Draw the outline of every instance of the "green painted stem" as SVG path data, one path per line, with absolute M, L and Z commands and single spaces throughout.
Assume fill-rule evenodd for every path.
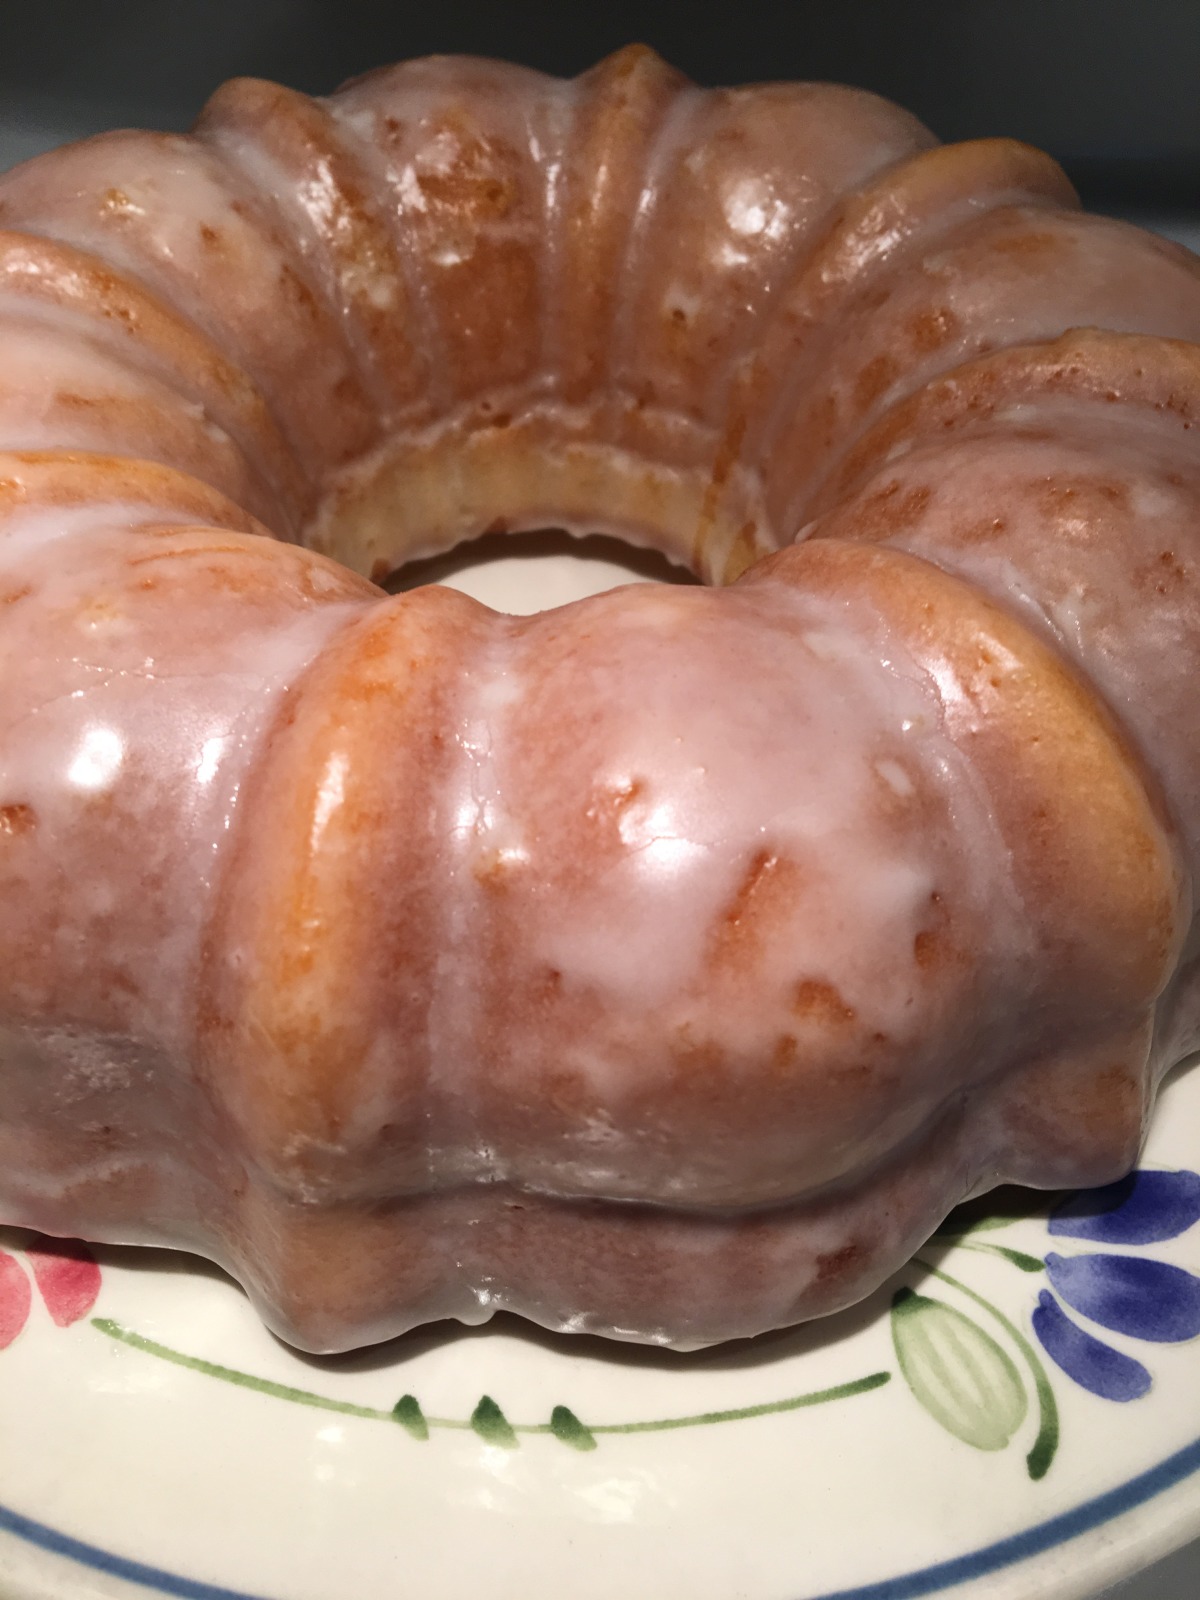
M 999 1257 L 1006 1260 L 1024 1272 L 1033 1273 L 1045 1270 L 1045 1263 L 1043 1259 L 1030 1253 L 999 1245 L 962 1239 L 956 1242 L 956 1248 Z
M 1060 1432 L 1057 1403 L 1045 1369 L 1028 1341 L 1014 1323 L 993 1304 L 968 1286 L 924 1258 L 914 1255 L 913 1262 L 969 1298 L 986 1311 L 1005 1329 L 1023 1357 L 1032 1375 L 1039 1406 L 1040 1423 L 1038 1434 L 1026 1458 L 1029 1475 L 1035 1482 L 1045 1476 L 1057 1452 Z
M 91 1318 L 91 1325 L 106 1336 L 141 1352 L 201 1374 L 280 1400 L 346 1415 L 404 1425 L 416 1438 L 415 1421 L 418 1415 L 426 1428 L 497 1431 L 500 1425 L 492 1415 L 494 1404 L 486 1395 L 471 1419 L 456 1419 L 423 1415 L 412 1396 L 407 1396 L 391 1410 L 353 1404 L 260 1377 L 182 1353 L 139 1334 L 108 1318 Z M 556 1407 L 549 1424 L 502 1424 L 514 1434 L 552 1434 L 562 1439 L 566 1433 L 579 1429 L 577 1438 L 563 1440 L 585 1449 L 589 1435 L 656 1432 L 736 1421 L 806 1408 L 872 1391 L 890 1382 L 891 1372 L 879 1371 L 841 1385 L 772 1402 L 681 1417 L 608 1424 L 582 1424 L 564 1407 Z
M 890 1382 L 891 1372 L 880 1371 L 838 1386 L 786 1399 L 740 1408 L 702 1413 L 676 1418 L 632 1422 L 588 1425 L 594 1434 L 626 1434 L 686 1428 L 740 1420 L 801 1409 L 871 1391 Z
M 145 1337 L 108 1318 L 91 1318 L 91 1325 L 106 1336 L 140 1351 L 189 1370 L 281 1400 L 341 1414 L 393 1423 L 405 1421 L 394 1412 L 341 1401 L 213 1363 L 175 1350 Z M 469 1421 L 425 1418 L 427 1425 L 467 1429 L 471 1426 Z

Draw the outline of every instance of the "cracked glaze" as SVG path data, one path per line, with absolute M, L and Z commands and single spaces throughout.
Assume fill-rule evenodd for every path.
M 812 84 L 702 93 L 637 49 L 568 84 L 493 63 L 436 59 L 387 69 L 322 102 L 247 80 L 222 89 L 191 136 L 113 134 L 37 159 L 0 183 L 0 1220 L 99 1239 L 183 1245 L 223 1262 L 281 1334 L 311 1349 L 347 1349 L 447 1314 L 474 1322 L 505 1306 L 549 1325 L 690 1346 L 825 1313 L 869 1293 L 963 1196 L 1005 1181 L 1080 1187 L 1120 1175 L 1136 1158 L 1158 1077 L 1198 1039 L 1190 887 L 1200 835 L 1200 738 L 1179 687 L 1200 664 L 1195 448 L 1200 290 L 1193 258 L 1133 230 L 1083 217 L 1053 163 L 1005 140 L 942 148 L 904 112 L 860 92 Z M 653 543 L 723 589 L 629 588 L 528 618 L 505 617 L 439 587 L 388 598 L 365 579 L 477 531 L 557 524 Z

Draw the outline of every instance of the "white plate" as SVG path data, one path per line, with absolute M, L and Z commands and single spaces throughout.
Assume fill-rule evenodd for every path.
M 750 1344 L 684 1357 L 543 1334 L 506 1319 L 475 1331 L 441 1326 L 351 1358 L 303 1359 L 264 1333 L 235 1285 L 200 1262 L 164 1253 L 98 1249 L 95 1267 L 39 1257 L 32 1236 L 0 1231 L 0 1580 L 4 1600 L 69 1600 L 162 1593 L 202 1600 L 381 1600 L 402 1594 L 444 1600 L 909 1600 L 933 1594 L 1008 1600 L 1087 1596 L 1200 1533 L 1200 1278 L 1200 1138 L 1200 1070 L 1190 1068 L 1168 1084 L 1142 1168 L 1149 1173 L 1127 1205 L 1089 1224 L 1053 1221 L 1044 1198 L 926 1251 L 885 1290 L 851 1314 Z M 511 584 L 602 589 L 620 574 L 555 556 L 500 567 L 482 582 L 490 599 L 511 602 Z M 1091 1381 L 1136 1398 L 1100 1398 L 1053 1363 L 1034 1326 Z

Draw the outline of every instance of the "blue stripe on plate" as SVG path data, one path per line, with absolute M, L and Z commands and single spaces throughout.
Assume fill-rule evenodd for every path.
M 1200 1471 L 1200 1438 L 1137 1477 L 1068 1511 L 969 1554 L 867 1585 L 811 1596 L 807 1600 L 917 1600 L 1000 1570 L 1059 1546 L 1141 1505 Z M 42 1549 L 127 1581 L 186 1600 L 264 1600 L 259 1596 L 188 1578 L 108 1552 L 0 1505 L 0 1529 Z
M 60 1532 L 0 1504 L 0 1528 L 33 1545 L 91 1568 L 136 1584 L 187 1600 L 263 1600 L 244 1592 L 182 1577 L 151 1565 L 131 1560 Z

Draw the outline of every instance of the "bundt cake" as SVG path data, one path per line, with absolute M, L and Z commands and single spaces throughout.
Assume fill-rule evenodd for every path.
M 432 58 L 376 72 L 323 101 L 245 79 L 220 89 L 190 137 L 114 132 L 34 159 L 0 183 L 0 1221 L 102 1241 L 176 1245 L 222 1262 L 281 1336 L 309 1350 L 344 1350 L 443 1316 L 476 1322 L 505 1307 L 548 1326 L 689 1347 L 828 1313 L 869 1293 L 964 1198 L 999 1184 L 1098 1185 L 1134 1163 L 1158 1079 L 1200 1040 L 1193 883 L 1200 860 L 1200 273 L 1188 252 L 1118 222 L 1085 215 L 1051 159 L 1005 139 L 941 147 L 910 115 L 864 92 L 813 84 L 701 92 L 644 49 L 628 49 L 572 83 L 484 60 Z M 530 617 L 503 616 L 441 586 L 388 597 L 371 580 L 483 529 L 609 530 L 689 564 L 710 587 L 634 586 Z

